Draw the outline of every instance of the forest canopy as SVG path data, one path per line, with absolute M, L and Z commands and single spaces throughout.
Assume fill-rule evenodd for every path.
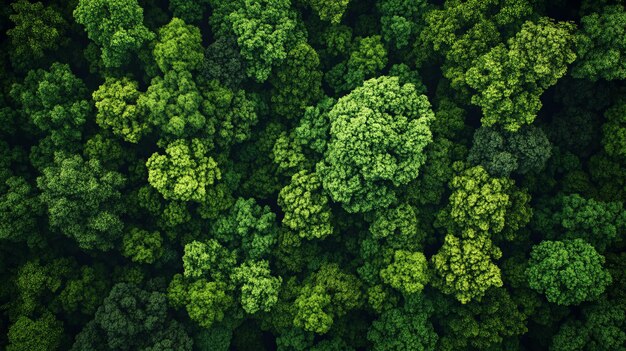
M 626 2 L 620 0 L 51 0 L 0 0 L 0 351 L 362 351 L 536 351 L 626 351 Z

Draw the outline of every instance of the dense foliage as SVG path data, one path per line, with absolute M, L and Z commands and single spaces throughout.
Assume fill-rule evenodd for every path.
M 104 350 L 175 351 L 435 351 L 491 350 L 626 351 L 626 4 L 621 0 L 72 0 L 0 0 L 0 349 L 9 351 Z

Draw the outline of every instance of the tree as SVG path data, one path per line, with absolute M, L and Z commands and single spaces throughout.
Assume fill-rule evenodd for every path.
M 322 84 L 322 73 L 319 68 L 320 64 L 317 52 L 308 44 L 304 42 L 297 45 L 287 53 L 286 59 L 278 69 L 275 75 L 271 77 L 269 81 L 274 86 L 274 91 L 271 98 L 274 105 L 274 111 L 280 115 L 292 119 L 300 118 L 305 108 L 319 100 L 322 95 L 321 82 Z
M 626 13 L 622 5 L 605 6 L 601 12 L 595 12 L 581 18 L 581 29 L 576 36 L 576 52 L 579 57 L 572 70 L 572 75 L 577 78 L 583 78 L 593 80 L 603 79 L 608 80 L 622 79 L 626 78 L 626 67 L 623 62 L 623 57 L 626 46 L 624 39 L 626 31 L 622 25 L 626 19 Z
M 324 160 L 317 165 L 317 172 L 321 177 L 323 186 L 333 200 L 341 203 L 346 210 L 352 213 L 363 212 L 388 206 L 397 200 L 394 187 L 404 185 L 417 177 L 420 167 L 425 161 L 424 147 L 432 140 L 429 128 L 433 115 L 426 96 L 418 96 L 412 84 L 399 85 L 397 77 L 381 77 L 376 79 L 372 79 L 339 100 L 329 113 L 331 123 L 330 138 Z
M 266 0 L 240 0 L 234 10 L 227 16 L 227 20 L 232 24 L 232 30 L 237 37 L 237 42 L 240 48 L 241 57 L 247 62 L 246 70 L 248 77 L 252 78 L 259 82 L 264 82 L 270 75 L 272 68 L 280 64 L 286 59 L 291 45 L 299 35 L 296 27 L 295 14 L 290 7 L 290 2 L 285 0 L 272 1 Z
M 305 0 L 317 14 L 321 20 L 330 22 L 332 24 L 339 24 L 349 4 L 350 0 L 328 1 L 330 0 Z
M 610 156 L 622 159 L 626 159 L 626 145 L 623 136 L 626 132 L 626 118 L 624 117 L 626 112 L 626 100 L 621 100 L 613 106 L 606 110 L 605 114 L 606 122 L 602 127 L 602 143 L 607 154 Z
M 528 281 L 531 288 L 546 295 L 548 301 L 561 305 L 576 305 L 586 301 L 595 301 L 612 281 L 610 273 L 603 268 L 605 259 L 592 246 L 581 239 L 553 241 L 544 241 L 534 246 L 530 254 L 529 265 L 527 269 Z
M 487 127 L 480 127 L 474 134 L 472 147 L 468 156 L 468 162 L 481 165 L 493 176 L 500 177 L 505 177 L 514 172 L 520 174 L 541 171 L 551 155 L 552 146 L 542 129 L 531 126 L 526 126 L 514 133 L 503 132 Z
M 120 192 L 125 182 L 125 178 L 119 173 L 104 169 L 97 160 L 91 160 L 85 161 L 81 156 L 56 153 L 54 159 L 54 165 L 44 169 L 42 174 L 37 180 L 37 184 L 41 192 L 40 198 L 46 207 L 51 227 L 76 241 L 81 248 L 87 250 L 96 249 L 106 251 L 114 247 L 117 240 L 120 236 L 124 225 L 119 216 L 121 212 Z
M 65 149 L 74 142 L 80 141 L 82 128 L 91 112 L 92 107 L 88 98 L 88 89 L 81 79 L 75 76 L 67 64 L 53 63 L 48 71 L 40 69 L 29 71 L 23 83 L 15 83 L 11 90 L 12 97 L 22 105 L 22 110 L 36 127 L 49 135 L 51 143 L 56 147 Z
M 551 351 L 561 351 L 570 350 L 574 351 L 593 350 L 624 350 L 626 342 L 626 315 L 622 303 L 603 299 L 597 303 L 583 308 L 582 317 L 580 320 L 570 319 L 563 324 L 556 335 L 554 335 L 550 348 Z
M 524 334 L 528 331 L 527 326 L 527 316 L 521 311 L 515 299 L 503 288 L 490 288 L 482 299 L 461 305 L 455 302 L 444 301 L 442 305 L 435 304 L 436 318 L 436 328 L 441 328 L 439 342 L 436 349 L 445 351 L 473 349 L 488 350 L 497 350 L 508 349 L 506 341 Z
M 11 61 L 14 68 L 20 69 L 24 69 L 46 58 L 46 54 L 58 49 L 67 42 L 65 34 L 68 24 L 56 7 L 52 6 L 45 6 L 40 2 L 32 3 L 26 0 L 20 0 L 10 4 L 13 12 L 9 17 L 16 26 L 5 32 L 11 41 L 12 46 L 11 57 Z
M 7 188 L 5 193 L 0 194 L 0 239 L 10 240 L 16 242 L 23 241 L 27 242 L 29 246 L 38 246 L 42 241 L 38 233 L 38 215 L 42 214 L 42 207 L 36 193 L 35 187 L 30 184 L 22 177 L 12 177 L 7 179 L 5 184 Z
M 382 44 L 380 36 L 371 36 L 369 37 L 357 37 L 351 48 L 349 57 L 347 61 L 339 63 L 326 74 L 326 79 L 336 92 L 340 92 L 349 91 L 357 87 L 362 85 L 365 80 L 375 77 L 387 64 L 387 52 Z
M 84 26 L 89 38 L 100 47 L 102 60 L 106 67 L 119 67 L 127 63 L 131 57 L 131 54 L 137 52 L 146 43 L 154 39 L 155 35 L 143 25 L 143 10 L 136 0 L 127 1 L 111 0 L 79 0 L 78 5 L 73 13 L 75 21 Z
M 205 81 L 217 80 L 229 89 L 236 89 L 246 77 L 246 72 L 245 63 L 240 54 L 238 45 L 235 37 L 231 35 L 229 36 L 220 36 L 212 43 L 208 46 L 205 52 L 205 57 L 199 69 L 199 73 Z
M 335 318 L 343 316 L 349 311 L 358 307 L 361 302 L 361 298 L 360 285 L 358 280 L 355 276 L 342 272 L 336 264 L 325 264 L 318 271 L 310 275 L 305 281 L 294 303 L 295 315 L 293 322 L 295 326 L 319 334 L 324 334 L 328 332 Z
M 150 124 L 158 128 L 161 133 L 161 138 L 180 138 L 189 136 L 204 129 L 209 136 L 213 136 L 214 130 L 207 122 L 206 118 L 202 112 L 203 98 L 199 89 L 194 81 L 190 72 L 173 70 L 165 73 L 163 77 L 155 77 L 152 81 L 145 94 L 141 94 L 137 101 L 138 108 L 147 110 L 147 119 Z
M 51 314 L 47 314 L 38 319 L 31 319 L 25 316 L 20 316 L 15 323 L 10 326 L 8 332 L 8 337 L 9 343 L 6 348 L 7 351 L 42 351 L 57 350 L 60 346 L 63 335 L 63 323 L 59 321 Z
M 163 239 L 158 231 L 151 232 L 137 228 L 132 228 L 123 236 L 122 253 L 123 255 L 130 258 L 133 262 L 152 264 L 163 255 L 163 249 L 162 245 Z
M 489 239 L 482 235 L 472 239 L 460 239 L 451 234 L 447 234 L 444 243 L 437 253 L 431 259 L 435 273 L 432 284 L 446 294 L 454 294 L 457 300 L 464 304 L 474 300 L 480 300 L 489 288 L 503 286 L 500 270 L 491 260 L 501 258 L 501 252 Z
M 577 194 L 563 195 L 551 199 L 545 208 L 541 208 L 535 217 L 534 221 L 538 231 L 542 232 L 550 240 L 575 239 L 583 239 L 594 247 L 600 254 L 617 241 L 623 240 L 620 234 L 626 227 L 626 213 L 621 202 L 603 202 L 592 199 L 587 199 Z
M 322 184 L 319 176 L 315 173 L 309 173 L 306 171 L 302 171 L 293 175 L 290 183 L 279 192 L 278 202 L 285 214 L 282 223 L 290 229 L 296 232 L 300 238 L 312 239 L 314 238 L 321 239 L 333 233 L 333 228 L 331 220 L 332 216 L 328 197 L 322 193 Z
M 233 300 L 232 293 L 235 288 L 230 278 L 237 261 L 236 253 L 227 249 L 214 239 L 210 239 L 205 242 L 194 241 L 185 245 L 183 258 L 183 274 L 176 274 L 171 281 L 168 288 L 168 299 L 173 306 L 179 308 L 185 308 L 190 318 L 205 328 L 211 328 L 215 323 L 220 322 L 224 319 L 226 311 L 233 306 Z
M 383 39 L 388 43 L 393 43 L 396 48 L 400 49 L 407 46 L 411 41 L 415 41 L 415 37 L 419 34 L 420 25 L 422 21 L 422 17 L 426 11 L 427 7 L 426 1 L 419 1 L 415 2 L 403 0 L 381 0 L 377 2 L 377 6 L 381 13 L 381 20 Z
M 169 144 L 166 149 L 166 155 L 154 153 L 145 164 L 148 169 L 148 182 L 162 194 L 165 199 L 172 200 L 204 202 L 210 193 L 210 189 L 221 177 L 221 172 L 213 158 L 206 156 L 207 149 L 200 139 L 193 139 L 190 144 L 182 138 Z
M 192 341 L 178 321 L 167 318 L 167 303 L 166 296 L 162 293 L 144 290 L 132 284 L 124 283 L 118 283 L 113 287 L 94 317 L 77 336 L 72 350 L 129 350 L 133 349 L 150 351 L 163 350 L 192 350 Z
M 102 85 L 93 94 L 93 99 L 98 112 L 96 116 L 96 121 L 101 128 L 110 128 L 114 134 L 121 137 L 126 141 L 133 143 L 138 143 L 143 135 L 150 131 L 150 127 L 145 119 L 146 113 L 144 106 L 137 105 L 137 101 L 142 94 L 138 89 L 138 82 L 132 80 L 126 77 L 119 79 L 117 78 L 107 77 Z
M 226 150 L 234 145 L 241 143 L 249 139 L 252 133 L 252 129 L 258 122 L 257 103 L 251 95 L 246 93 L 243 89 L 230 90 L 217 81 L 213 80 L 200 85 L 204 99 L 202 112 L 207 118 L 206 132 L 210 133 L 214 132 L 215 143 L 220 147 Z
M 253 260 L 269 257 L 277 241 L 278 233 L 278 228 L 275 215 L 268 206 L 261 206 L 252 198 L 248 199 L 238 198 L 228 214 L 224 215 L 213 223 L 211 227 L 211 231 L 215 238 L 219 240 L 223 243 L 228 243 L 231 249 L 238 249 L 242 255 Z
M 413 351 L 422 351 L 435 350 L 438 337 L 432 325 L 428 320 L 433 310 L 432 304 L 423 301 L 418 304 L 405 302 L 405 306 L 401 308 L 394 308 L 383 312 L 378 319 L 373 322 L 367 334 L 367 338 L 373 345 L 372 350 L 379 351 L 398 351 L 402 350 Z
M 192 71 L 198 68 L 204 59 L 204 50 L 202 46 L 202 38 L 199 29 L 192 25 L 188 25 L 182 20 L 178 18 L 173 18 L 171 22 L 159 30 L 158 39 L 154 47 L 154 58 L 160 70 L 165 73 L 171 70 L 182 71 Z
M 175 17 L 182 19 L 186 23 L 195 23 L 200 21 L 203 17 L 204 9 L 208 4 L 207 0 L 196 1 L 192 0 L 169 0 L 169 10 L 173 13 Z
M 260 311 L 269 312 L 273 306 L 277 303 L 280 286 L 283 278 L 271 276 L 271 273 L 268 261 L 247 261 L 240 266 L 234 269 L 231 279 L 241 286 L 241 304 L 246 313 L 253 314 Z
M 419 32 L 419 40 L 415 43 L 413 53 L 416 57 L 417 65 L 422 66 L 429 64 L 435 59 L 440 58 L 444 61 L 441 66 L 444 77 L 448 80 L 451 87 L 465 100 L 470 98 L 471 94 L 466 77 L 467 70 L 472 67 L 479 58 L 501 43 L 521 27 L 524 21 L 531 19 L 535 11 L 532 2 L 524 0 L 505 1 L 499 0 L 493 1 L 472 0 L 460 2 L 456 1 L 447 2 L 443 8 L 434 8 L 424 14 L 425 28 Z
M 472 103 L 481 107 L 484 116 L 481 121 L 484 126 L 502 125 L 505 130 L 515 132 L 522 126 L 533 122 L 541 106 L 540 97 L 544 90 L 553 85 L 566 73 L 568 64 L 572 63 L 576 57 L 573 51 L 574 38 L 572 34 L 574 27 L 571 23 L 556 23 L 544 18 L 536 23 L 526 22 L 515 36 L 508 41 L 508 45 L 500 44 L 475 61 L 475 65 L 466 72 L 467 84 L 478 92 L 472 98 Z
M 424 286 L 428 283 L 429 279 L 428 264 L 424 255 L 420 252 L 410 252 L 402 250 L 397 250 L 394 254 L 394 262 L 384 269 L 380 271 L 381 279 L 386 283 L 397 289 L 406 295 L 417 293 L 423 290 Z
M 71 314 L 78 312 L 87 316 L 91 316 L 96 312 L 109 292 L 111 285 L 108 279 L 108 272 L 104 266 L 100 264 L 95 264 L 91 266 L 76 266 L 68 276 L 66 281 L 62 289 L 58 294 L 58 300 L 64 312 Z
M 449 229 L 458 228 L 464 237 L 473 237 L 480 233 L 490 233 L 497 234 L 503 232 L 506 236 L 513 235 L 519 229 L 526 225 L 532 216 L 532 212 L 528 204 L 530 196 L 526 193 L 516 188 L 513 180 L 506 178 L 492 178 L 480 165 L 462 171 L 459 175 L 452 178 L 450 185 L 452 192 L 449 199 L 449 216 L 451 221 L 448 225 Z M 460 170 L 461 163 L 453 166 Z

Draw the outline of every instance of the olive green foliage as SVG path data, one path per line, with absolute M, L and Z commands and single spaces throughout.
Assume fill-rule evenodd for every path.
M 544 90 L 553 85 L 566 73 L 568 64 L 572 63 L 576 57 L 573 48 L 573 25 L 569 23 L 555 23 L 544 18 L 537 23 L 526 22 L 515 36 L 509 40 L 506 46 L 502 44 L 495 47 L 476 61 L 473 67 L 467 71 L 466 78 L 468 85 L 479 92 L 472 97 L 472 103 L 480 106 L 483 112 L 482 125 L 487 126 L 500 125 L 506 130 L 515 132 L 522 126 L 533 122 L 541 106 L 540 98 Z
M 294 307 L 296 311 L 293 322 L 296 327 L 300 327 L 305 330 L 321 334 L 327 333 L 330 329 L 336 317 L 341 317 L 351 310 L 359 306 L 361 302 L 361 293 L 358 279 L 355 276 L 342 272 L 336 264 L 328 264 L 323 266 L 304 281 L 297 298 L 294 303 Z
M 198 28 L 191 25 L 186 25 L 184 21 L 178 18 L 174 18 L 171 22 L 159 30 L 157 42 L 154 47 L 154 56 L 157 64 L 161 71 L 165 73 L 171 70 L 184 71 L 190 71 L 196 69 L 203 60 L 204 56 L 200 31 Z
M 29 350 L 36 351 L 41 351 L 57 349 L 60 344 L 63 332 L 63 327 L 62 323 L 56 320 L 53 315 L 48 314 L 39 319 L 33 320 L 22 315 L 9 329 L 8 334 L 9 344 L 6 349 L 9 351 L 25 351 Z
M 603 266 L 605 259 L 592 246 L 581 239 L 553 241 L 546 241 L 534 246 L 531 252 L 527 273 L 530 287 L 541 293 L 544 293 L 548 301 L 563 305 L 575 305 L 585 301 L 595 300 L 603 293 L 612 280 L 610 274 Z
M 337 24 L 340 22 L 347 7 L 351 0 L 305 0 L 318 15 L 321 20 L 329 22 L 333 24 Z
M 96 121 L 100 127 L 108 129 L 110 128 L 114 134 L 122 138 L 126 141 L 133 143 L 138 143 L 142 136 L 148 132 L 150 128 L 145 119 L 146 111 L 136 103 L 141 93 L 138 89 L 138 83 L 125 77 L 121 79 L 107 77 L 104 83 L 93 94 L 93 99 L 97 110 Z
M 49 135 L 51 142 L 60 148 L 73 142 L 81 140 L 81 128 L 85 123 L 91 111 L 92 106 L 88 98 L 88 91 L 82 80 L 74 75 L 67 64 L 53 63 L 49 70 L 30 70 L 23 83 L 16 83 L 11 90 L 12 97 L 21 104 L 23 113 L 27 115 L 29 120 L 39 129 Z
M 429 278 L 428 271 L 428 264 L 424 255 L 419 252 L 410 252 L 399 250 L 394 253 L 394 261 L 386 268 L 380 271 L 380 275 L 384 282 L 399 290 L 405 294 L 413 294 L 421 291 L 428 282 Z
M 161 132 L 163 136 L 174 138 L 189 136 L 206 127 L 206 116 L 202 113 L 203 101 L 202 95 L 190 72 L 172 70 L 153 79 L 145 94 L 141 94 L 137 102 L 138 108 L 147 110 L 147 121 Z M 208 133 L 212 134 L 214 130 L 209 129 Z
M 428 101 L 425 96 L 417 94 L 412 84 L 399 85 L 397 77 L 381 77 L 369 81 L 338 101 L 329 114 L 331 125 L 330 133 L 331 138 L 323 161 L 317 165 L 317 171 L 321 176 L 324 189 L 329 193 L 334 201 L 342 203 L 344 208 L 350 212 L 363 212 L 387 206 L 396 201 L 395 187 L 404 185 L 417 177 L 419 169 L 426 159 L 423 149 L 432 139 L 429 126 L 434 117 Z
M 321 239 L 333 233 L 333 227 L 331 221 L 331 211 L 328 197 L 322 191 L 322 184 L 318 175 L 314 173 L 310 174 L 305 171 L 301 171 L 293 175 L 289 184 L 280 191 L 278 199 L 278 203 L 286 214 L 282 221 L 284 225 L 297 233 L 299 237 L 310 239 L 316 238 Z
M 235 282 L 242 284 L 241 289 L 241 301 L 242 307 L 248 314 L 253 314 L 259 311 L 269 312 L 273 306 L 277 303 L 279 290 L 282 280 L 280 277 L 272 277 L 268 262 L 262 261 L 260 262 L 246 262 L 241 266 L 236 268 L 233 273 L 232 278 Z
M 165 199 L 173 200 L 202 202 L 206 200 L 209 193 L 207 188 L 213 186 L 221 177 L 220 169 L 212 157 L 206 155 L 207 149 L 200 139 L 193 139 L 190 144 L 182 138 L 169 144 L 165 151 L 166 155 L 155 153 L 147 160 L 146 165 L 148 169 L 148 182 L 162 194 Z
M 0 189 L 0 350 L 147 351 L 394 351 L 547 350 L 554 351 L 626 351 L 626 99 L 624 59 L 626 20 L 623 0 L 161 0 L 0 0 Z
M 152 263 L 158 259 L 163 253 L 162 241 L 163 240 L 159 232 L 150 232 L 136 228 L 132 228 L 128 233 L 124 235 L 122 254 L 127 257 L 129 257 L 132 261 L 140 263 Z
M 449 233 L 445 238 L 444 244 L 432 258 L 432 262 L 436 276 L 433 282 L 443 293 L 452 294 L 462 303 L 466 303 L 474 299 L 480 300 L 487 290 L 492 287 L 499 287 L 503 284 L 500 270 L 493 260 L 501 257 L 501 251 L 482 235 L 472 239 L 460 239 Z
M 31 61 L 37 61 L 46 59 L 46 54 L 53 50 L 57 49 L 67 41 L 65 34 L 68 24 L 59 11 L 55 6 L 47 6 L 39 2 L 32 3 L 27 0 L 20 0 L 11 4 L 12 13 L 9 17 L 15 26 L 5 32 L 11 41 L 13 48 L 11 55 L 12 65 L 18 69 L 23 69 L 27 67 Z
M 248 199 L 238 198 L 227 214 L 215 221 L 212 225 L 212 231 L 215 237 L 224 242 L 236 243 L 238 245 L 232 245 L 239 247 L 244 251 L 246 256 L 252 259 L 259 259 L 268 256 L 277 240 L 278 228 L 276 225 L 276 215 L 272 212 L 268 206 L 261 206 L 252 198 Z
M 462 231 L 462 235 L 471 238 L 483 232 L 496 233 L 514 231 L 519 229 L 528 223 L 532 214 L 528 204 L 530 198 L 527 193 L 516 188 L 513 180 L 506 178 L 493 178 L 480 165 L 462 171 L 459 175 L 453 177 L 450 183 L 451 193 L 449 200 L 450 208 L 449 215 L 452 222 L 448 227 L 453 228 L 458 228 Z

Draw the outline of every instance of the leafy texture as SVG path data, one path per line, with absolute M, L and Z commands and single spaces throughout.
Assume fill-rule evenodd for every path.
M 603 266 L 605 260 L 603 256 L 599 255 L 593 247 L 581 239 L 553 241 L 545 241 L 533 247 L 527 272 L 530 287 L 545 295 L 548 301 L 563 305 L 574 305 L 583 302 L 597 299 L 611 282 L 611 276 Z
M 321 175 L 324 189 L 328 191 L 334 201 L 341 202 L 348 212 L 363 212 L 387 206 L 396 201 L 395 187 L 406 184 L 417 177 L 420 167 L 425 161 L 424 147 L 432 140 L 429 125 L 434 118 L 426 97 L 417 95 L 414 86 L 410 84 L 400 85 L 396 77 L 381 77 L 369 81 L 338 101 L 329 114 L 331 125 L 330 133 L 331 138 L 324 160 L 317 165 L 317 172 Z

